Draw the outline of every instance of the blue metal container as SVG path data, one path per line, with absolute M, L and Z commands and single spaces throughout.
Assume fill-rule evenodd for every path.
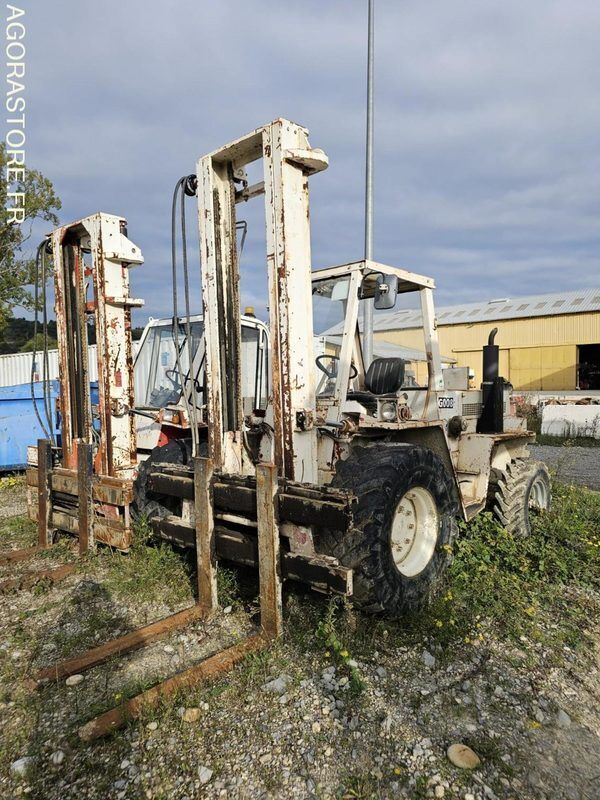
M 25 469 L 27 461 L 27 446 L 36 445 L 38 439 L 46 437 L 35 414 L 30 383 L 7 387 L 0 387 L 0 472 Z M 50 405 L 53 414 L 54 430 L 55 435 L 59 434 L 59 423 L 56 411 L 56 401 L 59 395 L 59 382 L 54 380 L 49 382 Z M 34 389 L 39 414 L 45 422 L 42 382 L 35 382 Z

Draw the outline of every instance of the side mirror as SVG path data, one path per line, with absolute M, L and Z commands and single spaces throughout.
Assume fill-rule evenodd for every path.
M 393 308 L 396 304 L 398 283 L 396 275 L 382 275 L 380 281 L 378 282 L 374 297 L 374 308 L 378 310 L 388 310 Z

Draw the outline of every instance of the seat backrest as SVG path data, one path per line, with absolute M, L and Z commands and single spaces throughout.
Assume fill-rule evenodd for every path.
M 365 388 L 374 394 L 378 395 L 395 393 L 402 385 L 404 381 L 405 369 L 405 361 L 400 358 L 378 358 L 373 360 L 368 369 L 365 378 Z

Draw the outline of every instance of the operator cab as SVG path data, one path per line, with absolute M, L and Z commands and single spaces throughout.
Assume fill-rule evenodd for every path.
M 314 272 L 312 282 L 313 304 L 316 329 L 324 330 L 324 352 L 316 357 L 316 365 L 323 374 L 317 390 L 319 400 L 325 401 L 329 398 L 339 407 L 353 401 L 375 416 L 383 400 L 396 398 L 400 390 L 411 391 L 428 388 L 431 382 L 431 374 L 427 386 L 418 386 L 406 369 L 407 362 L 399 357 L 376 357 L 365 371 L 362 350 L 362 340 L 358 325 L 360 300 L 372 301 L 376 310 L 385 311 L 395 308 L 398 293 L 421 292 L 421 310 L 426 321 L 425 327 L 433 331 L 433 305 L 429 298 L 434 285 L 432 279 L 403 270 L 369 261 L 361 261 Z M 426 337 L 425 345 L 431 344 L 435 337 Z M 439 357 L 429 359 L 434 367 Z
M 134 365 L 138 450 L 143 453 L 152 450 L 157 444 L 162 421 L 176 427 L 188 427 L 186 406 L 194 403 L 199 410 L 204 406 L 205 360 L 204 323 L 201 315 L 193 315 L 187 320 L 181 317 L 176 330 L 172 318 L 149 320 L 140 341 Z M 245 414 L 257 409 L 266 409 L 268 401 L 268 327 L 262 322 L 249 314 L 241 317 L 241 362 L 242 400 Z M 193 367 L 190 371 L 190 353 Z M 190 336 L 188 343 L 188 327 Z

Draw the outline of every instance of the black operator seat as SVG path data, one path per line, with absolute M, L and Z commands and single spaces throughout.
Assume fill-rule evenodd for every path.
M 393 395 L 403 386 L 405 375 L 405 360 L 393 356 L 392 358 L 378 358 L 373 360 L 369 367 L 365 376 L 365 390 L 348 392 L 347 399 L 356 401 L 362 404 L 372 404 L 377 396 Z

